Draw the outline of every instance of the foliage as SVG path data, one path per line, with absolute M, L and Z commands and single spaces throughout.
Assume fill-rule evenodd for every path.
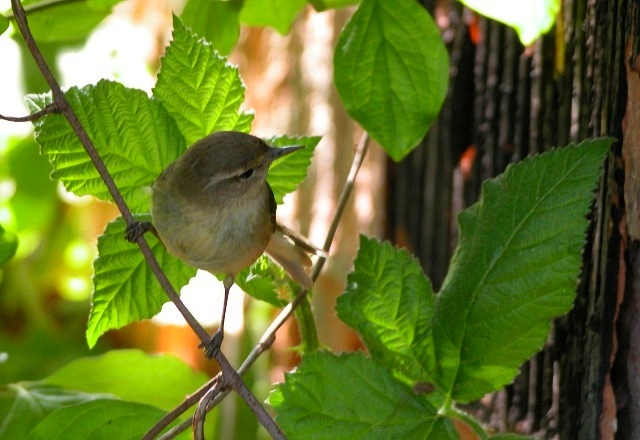
M 407 155 L 423 137 L 437 116 L 446 94 L 448 73 L 448 56 L 438 29 L 425 9 L 414 0 L 397 0 L 393 2 L 382 0 L 365 0 L 347 23 L 339 38 L 334 58 L 335 84 L 347 111 L 357 121 L 380 143 L 393 160 L 398 161 Z
M 268 400 L 278 411 L 278 420 L 288 436 L 296 438 L 322 438 L 327 426 L 337 426 L 351 438 L 413 438 L 420 432 L 419 438 L 456 438 L 449 418 L 459 418 L 452 401 L 467 402 L 499 389 L 515 377 L 519 365 L 539 350 L 547 338 L 551 319 L 567 312 L 571 307 L 581 266 L 580 250 L 584 244 L 593 192 L 602 172 L 601 166 L 612 139 L 599 139 L 545 153 L 509 167 L 503 175 L 484 183 L 480 201 L 459 214 L 460 240 L 447 277 L 439 293 L 435 296 L 417 261 L 402 250 L 363 236 L 353 272 L 349 275 L 345 292 L 337 302 L 338 316 L 362 335 L 371 356 L 319 354 L 306 357 L 296 371 L 289 374 Z M 419 393 L 420 384 L 431 384 L 432 393 Z
M 178 359 L 169 355 L 151 356 L 136 350 L 122 350 L 95 357 L 81 358 L 68 364 L 41 381 L 10 384 L 4 387 L 0 396 L 9 409 L 0 418 L 0 439 L 37 438 L 140 438 L 165 412 L 178 404 L 184 397 L 202 384 L 206 379 L 205 374 L 195 372 Z
M 467 402 L 511 382 L 519 365 L 543 345 L 552 318 L 567 312 L 572 303 L 593 190 L 600 175 L 600 165 L 612 140 L 604 139 L 546 153 L 509 168 L 503 176 L 485 183 L 482 199 L 459 216 L 461 239 L 442 290 L 436 295 L 417 261 L 405 252 L 364 236 L 345 292 L 338 301 L 338 317 L 360 333 L 371 355 L 313 353 L 269 396 L 282 427 L 291 437 L 322 438 L 339 433 L 350 438 L 458 438 L 452 418 L 470 423 L 481 437 L 487 438 L 481 427 L 455 409 L 454 401 Z M 166 51 L 152 96 L 106 79 L 65 93 L 131 209 L 143 220 L 149 218 L 148 185 L 193 142 L 218 130 L 250 131 L 253 114 L 242 111 L 244 88 L 237 69 L 218 53 L 229 53 L 239 35 L 239 23 L 271 26 L 285 34 L 306 1 L 188 0 L 181 19 L 174 16 L 172 40 Z M 417 145 L 437 116 L 447 89 L 448 55 L 432 18 L 413 0 L 364 0 L 340 34 L 334 58 L 335 83 L 347 111 L 377 140 L 393 160 L 401 160 Z M 138 438 L 163 414 L 206 380 L 173 358 L 148 356 L 134 351 L 114 351 L 104 356 L 75 360 L 41 381 L 8 384 L 0 398 L 0 438 Z M 125 223 L 119 218 L 109 224 L 98 242 L 98 256 L 94 263 L 94 290 L 86 338 L 91 348 L 106 331 L 154 316 L 167 300 L 137 248 L 122 239 Z M 63 116 L 51 113 L 36 122 L 36 137 L 53 168 L 52 177 L 60 180 L 70 192 L 110 201 L 110 194 Z M 105 16 L 117 0 L 90 0 L 65 4 L 26 2 L 37 41 L 78 41 Z M 279 136 L 266 140 L 273 146 L 304 145 L 305 150 L 274 162 L 268 177 L 278 203 L 304 179 L 319 138 Z M 252 296 L 281 307 L 295 290 L 279 268 L 263 258 L 237 276 L 237 283 Z M 175 287 L 185 285 L 195 270 L 170 255 L 155 238 L 149 237 L 151 249 Z M 16 252 L 16 237 L 0 228 L 0 265 Z M 308 0 L 318 10 L 355 4 L 355 0 Z M 47 94 L 28 97 L 30 110 L 39 111 L 52 101 Z M 531 37 L 532 31 L 520 27 L 521 36 Z M 8 19 L 1 17 L 1 33 Z M 199 32 L 214 44 L 197 37 Z
M 244 99 L 244 89 L 236 69 L 218 56 L 208 43 L 198 38 L 175 17 L 173 39 L 165 55 L 153 96 L 149 98 L 144 92 L 105 80 L 81 89 L 71 88 L 66 95 L 91 138 L 129 206 L 134 212 L 149 213 L 149 193 L 145 189 L 162 170 L 185 150 L 186 145 L 214 131 L 235 129 L 248 132 L 252 116 L 238 110 Z M 125 225 L 122 221 L 114 221 L 107 229 L 98 244 L 99 255 L 95 263 L 94 291 L 87 335 L 88 342 L 91 347 L 105 331 L 155 316 L 168 299 L 138 249 L 122 239 Z M 106 200 L 111 199 L 107 189 L 63 116 L 51 113 L 36 123 L 36 138 L 53 166 L 52 177 L 60 179 L 69 190 L 80 195 L 87 194 Z M 282 137 L 269 140 L 275 146 L 284 146 L 292 142 L 307 146 L 304 153 L 283 157 L 274 163 L 268 179 L 278 203 L 303 180 L 319 137 L 295 138 Z M 168 254 L 158 242 L 151 238 L 154 251 L 167 275 L 179 287 L 185 285 L 196 270 Z M 52 100 L 47 94 L 28 98 L 32 111 L 42 110 Z

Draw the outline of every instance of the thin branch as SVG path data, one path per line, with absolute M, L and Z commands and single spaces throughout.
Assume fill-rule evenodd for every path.
M 223 355 L 219 352 L 214 356 L 221 369 L 221 373 L 209 381 L 188 397 L 152 427 L 144 436 L 142 440 L 152 440 L 167 426 L 177 419 L 199 400 L 195 415 L 189 420 L 183 422 L 160 437 L 164 440 L 173 438 L 191 426 L 194 431 L 194 438 L 202 438 L 202 432 L 205 415 L 219 403 L 232 389 L 236 391 L 250 408 L 260 422 L 274 439 L 282 439 L 286 438 L 276 423 L 242 380 L 240 373 L 236 372 Z
M 241 375 L 231 366 L 226 358 L 220 351 L 214 356 L 220 367 L 224 378 L 225 384 L 235 390 L 241 397 L 253 412 L 272 438 L 277 440 L 286 438 L 279 427 L 253 394 L 243 381 Z M 217 392 L 224 392 L 222 389 Z
M 320 256 L 313 268 L 311 277 L 315 283 L 325 263 L 342 215 L 353 189 L 357 175 L 367 153 L 369 142 L 368 132 L 364 132 L 357 146 L 351 168 L 338 202 L 335 213 L 329 228 L 323 247 L 324 255 Z M 246 371 L 258 358 L 261 354 L 269 348 L 275 339 L 275 334 L 280 327 L 289 319 L 293 312 L 308 294 L 308 290 L 302 290 L 294 300 L 285 307 L 267 329 L 258 343 L 247 357 L 238 371 L 240 373 Z
M 196 403 L 210 390 L 217 385 L 220 376 L 216 375 L 190 395 L 175 408 L 166 414 L 143 436 L 142 440 L 152 440 L 174 421 L 178 418 Z M 173 438 L 163 436 L 160 438 Z M 164 435 L 168 435 L 170 431 Z M 188 427 L 189 423 L 185 426 Z
M 207 408 L 210 402 L 215 398 L 217 390 L 217 383 L 216 386 L 209 389 L 200 400 L 198 404 L 194 415 L 192 418 L 192 424 L 193 436 L 195 440 L 204 440 L 204 425 L 205 419 L 207 412 Z
M 56 104 L 52 103 L 53 104 L 49 104 L 42 109 L 38 111 L 26 116 L 16 117 L 0 115 L 0 119 L 5 120 L 12 122 L 32 122 L 48 114 L 56 113 L 60 113 L 60 110 Z
M 108 189 L 119 210 L 127 224 L 132 224 L 135 220 L 133 216 L 95 147 L 70 105 L 43 57 L 29 29 L 25 12 L 19 0 L 11 0 L 12 8 L 16 22 L 25 42 L 42 74 L 52 91 L 53 101 L 56 108 L 68 121 L 72 129 L 77 136 Z M 184 305 L 166 277 L 143 237 L 139 237 L 137 242 L 146 260 L 163 288 L 171 300 L 176 306 L 187 322 L 204 344 L 210 339 L 207 333 Z

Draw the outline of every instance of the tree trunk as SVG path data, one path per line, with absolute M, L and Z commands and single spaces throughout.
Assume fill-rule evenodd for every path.
M 584 266 L 573 311 L 557 320 L 546 347 L 523 366 L 513 385 L 470 406 L 482 419 L 500 431 L 514 431 L 544 438 L 577 439 L 640 439 L 640 345 L 640 306 L 640 188 L 640 17 L 637 1 L 564 0 L 555 27 L 530 48 L 522 48 L 513 30 L 453 5 L 437 6 L 434 13 L 440 23 L 449 21 L 443 33 L 452 58 L 449 96 L 439 117 L 420 147 L 403 162 L 389 165 L 389 237 L 411 249 L 420 259 L 435 288 L 442 284 L 457 237 L 456 213 L 478 199 L 481 182 L 502 172 L 507 165 L 525 156 L 592 137 L 611 136 L 616 138 L 597 197 L 584 256 Z

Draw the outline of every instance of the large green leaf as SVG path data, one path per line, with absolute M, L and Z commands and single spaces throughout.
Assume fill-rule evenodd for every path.
M 513 27 L 517 32 L 520 39 L 523 45 L 530 45 L 540 36 L 548 31 L 553 25 L 560 10 L 560 0 L 520 0 L 516 1 L 510 0 L 461 0 L 462 3 L 481 14 Z
M 32 430 L 25 440 L 63 440 L 78 439 L 109 440 L 113 439 L 132 440 L 141 438 L 165 413 L 161 410 L 149 405 L 110 399 L 99 399 L 59 409 L 50 414 Z
M 244 5 L 239 18 L 242 22 L 251 26 L 259 26 L 263 27 L 268 26 L 272 27 L 277 30 L 280 34 L 284 35 L 288 33 L 296 16 L 307 3 L 306 0 L 244 0 Z
M 459 402 L 473 400 L 510 382 L 517 373 L 519 365 L 542 347 L 548 335 L 551 319 L 565 313 L 571 308 L 582 262 L 580 251 L 584 244 L 593 192 L 602 171 L 601 165 L 612 139 L 597 139 L 545 153 L 509 167 L 503 175 L 484 183 L 480 201 L 459 215 L 460 241 L 441 291 L 437 297 L 433 333 L 438 368 L 436 381 L 443 391 Z
M 185 143 L 172 118 L 157 100 L 151 99 L 141 90 L 127 88 L 116 82 L 101 80 L 95 85 L 89 85 L 80 89 L 73 87 L 65 94 L 130 208 L 134 212 L 149 212 L 150 195 L 145 189 L 171 160 L 175 159 L 185 149 Z M 53 166 L 52 177 L 61 180 L 67 189 L 78 195 L 90 194 L 104 200 L 112 200 L 107 189 L 89 157 L 64 117 L 57 114 L 50 114 L 35 123 L 37 140 Z M 51 98 L 43 95 L 35 96 L 31 95 L 28 100 L 31 111 L 37 111 L 50 102 Z
M 319 137 L 296 137 L 283 136 L 264 140 L 269 144 L 276 147 L 295 146 L 302 145 L 306 147 L 275 161 L 269 169 L 267 180 L 273 191 L 277 204 L 281 204 L 285 195 L 295 190 L 305 177 L 316 147 L 321 138 Z
M 341 33 L 334 55 L 334 74 L 336 86 L 347 111 L 356 120 L 377 140 L 395 161 L 402 159 L 417 145 L 437 116 L 446 94 L 448 79 L 448 55 L 437 27 L 425 9 L 416 0 L 363 0 L 355 14 L 351 18 Z
M 240 28 L 239 15 L 243 4 L 243 0 L 188 0 L 181 15 L 181 20 L 197 34 L 202 36 L 212 43 L 217 51 L 224 55 L 228 54 L 237 42 L 240 34 Z
M 431 322 L 434 310 L 434 298 L 432 288 L 418 261 L 403 250 L 394 248 L 387 242 L 382 243 L 361 235 L 359 252 L 354 263 L 354 270 L 348 277 L 345 293 L 338 298 L 337 311 L 340 319 L 359 332 L 362 336 L 372 356 L 379 362 L 398 372 L 413 382 L 428 382 L 434 366 L 433 342 L 431 332 Z
M 286 374 L 285 379 L 269 397 L 269 402 L 277 411 L 276 419 L 285 433 L 291 438 L 335 439 L 338 432 L 341 438 L 355 439 L 370 438 L 399 439 L 431 439 L 435 440 L 458 439 L 457 434 L 450 421 L 437 413 L 436 408 L 432 406 L 424 396 L 415 394 L 410 387 L 396 380 L 389 369 L 360 354 L 347 354 L 339 356 L 324 352 L 317 352 L 306 356 L 295 372 Z
M 138 248 L 124 239 L 125 223 L 120 217 L 108 225 L 104 233 L 98 240 L 99 255 L 94 264 L 94 291 L 92 295 L 92 305 L 86 334 L 88 345 L 93 348 L 99 336 L 108 330 L 122 327 L 132 322 L 152 317 L 160 311 L 161 307 L 168 299 Z M 168 278 L 178 290 L 195 275 L 196 269 L 170 255 L 162 244 L 150 233 L 146 237 L 155 256 Z M 140 216 L 139 221 L 150 220 L 149 216 Z
M 170 410 L 183 401 L 184 397 L 202 385 L 208 379 L 204 373 L 195 371 L 181 360 L 171 355 L 150 355 L 138 350 L 114 350 L 102 355 L 76 359 L 44 379 L 45 383 L 69 389 L 94 393 L 106 393 L 114 395 L 123 400 L 148 404 L 164 410 Z
M 232 130 L 246 132 L 250 130 L 253 115 L 240 111 L 240 107 L 244 100 L 244 87 L 236 67 L 232 66 L 214 50 L 211 44 L 201 39 L 187 29 L 180 19 L 174 16 L 173 40 L 166 51 L 153 93 L 162 103 L 176 121 L 181 132 L 189 145 L 215 131 Z
M 41 421 L 55 410 L 91 400 L 109 398 L 108 394 L 86 393 L 75 391 L 69 391 L 53 386 L 39 382 L 21 382 L 0 386 L 0 398 L 7 398 L 12 399 L 5 414 L 0 413 L 0 440 L 7 440 L 24 439 L 29 431 Z

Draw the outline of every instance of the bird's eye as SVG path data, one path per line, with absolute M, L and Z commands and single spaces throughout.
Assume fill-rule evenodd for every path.
M 241 174 L 239 176 L 240 179 L 245 180 L 249 178 L 253 175 L 255 169 L 251 168 Z

